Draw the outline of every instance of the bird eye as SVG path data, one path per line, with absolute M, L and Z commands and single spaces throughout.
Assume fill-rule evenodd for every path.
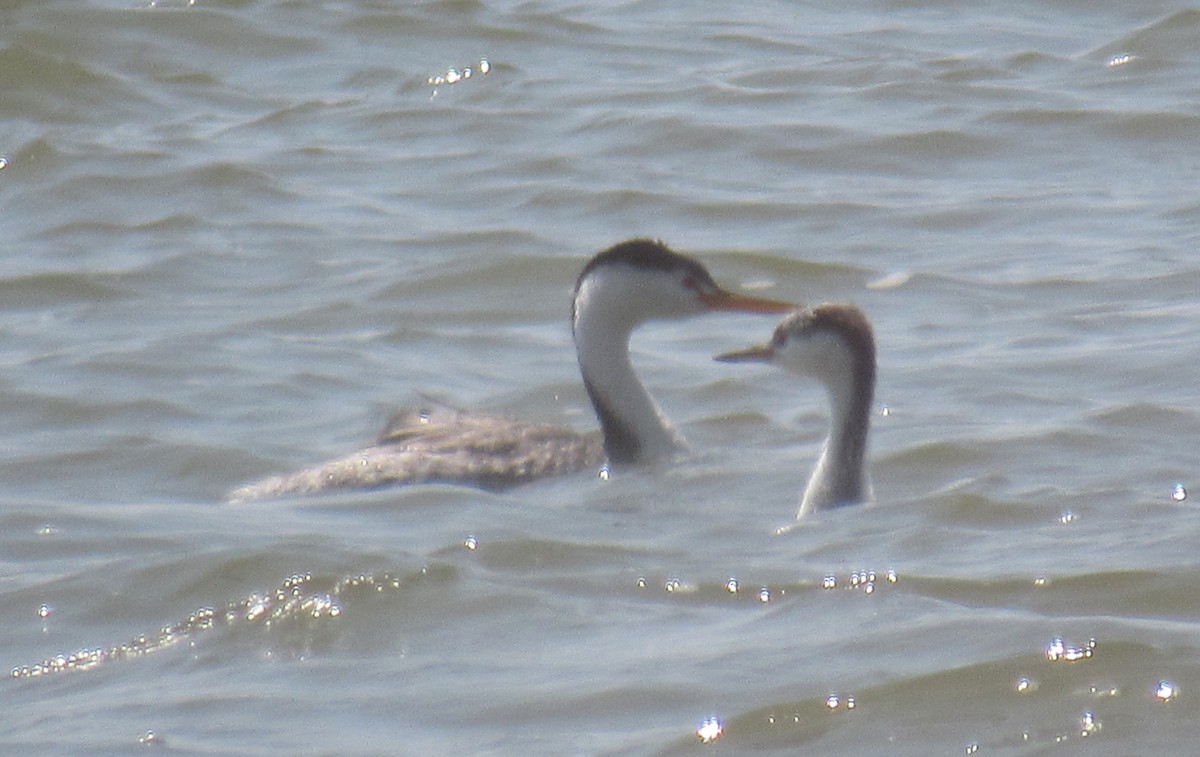
M 696 292 L 700 291 L 700 286 L 697 280 L 692 275 L 686 275 L 682 281 L 682 286 L 686 289 L 690 291 Z

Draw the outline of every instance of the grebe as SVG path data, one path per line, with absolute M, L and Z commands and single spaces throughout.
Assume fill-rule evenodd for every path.
M 873 497 L 870 480 L 865 468 L 870 413 L 876 377 L 876 353 L 872 327 L 863 311 L 852 305 L 830 304 L 789 314 L 777 327 L 770 344 L 722 354 L 714 359 L 724 362 L 768 362 L 799 375 L 815 378 L 825 386 L 831 406 L 830 428 L 817 464 L 806 486 L 797 517 L 818 510 L 867 501 Z
M 497 490 L 535 479 L 603 466 L 641 464 L 661 460 L 687 448 L 685 442 L 643 386 L 633 370 L 628 349 L 631 332 L 646 321 L 680 318 L 712 311 L 779 313 L 795 309 L 792 304 L 731 293 L 718 287 L 705 267 L 655 241 L 636 239 L 618 244 L 594 256 L 584 267 L 575 285 L 571 313 L 573 334 L 583 383 L 601 425 L 601 434 L 581 434 L 563 428 L 441 408 L 399 416 L 389 424 L 374 445 L 351 455 L 288 475 L 274 477 L 234 490 L 228 498 L 237 501 L 342 488 L 368 488 L 397 483 L 446 482 Z

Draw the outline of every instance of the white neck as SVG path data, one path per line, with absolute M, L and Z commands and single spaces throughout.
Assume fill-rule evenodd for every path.
M 816 510 L 867 501 L 872 498 L 871 484 L 865 468 L 870 408 L 873 397 L 874 373 L 869 377 L 858 375 L 844 375 L 842 380 L 824 382 L 830 402 L 831 416 L 830 428 L 819 459 L 806 487 L 797 517 Z
M 668 457 L 687 447 L 681 435 L 671 424 L 637 377 L 630 361 L 628 346 L 632 331 L 640 319 L 627 308 L 615 307 L 604 301 L 603 292 L 589 290 L 587 283 L 576 298 L 574 333 L 578 359 L 585 386 L 602 427 L 606 452 L 611 462 L 617 464 L 644 463 Z

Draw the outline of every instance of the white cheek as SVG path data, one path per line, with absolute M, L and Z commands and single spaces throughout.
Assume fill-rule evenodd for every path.
M 653 272 L 640 272 L 621 269 L 606 273 L 602 286 L 594 287 L 593 291 L 587 293 L 600 309 L 613 313 L 614 317 L 630 326 L 654 319 L 671 319 L 691 315 L 703 310 L 695 294 L 664 274 Z
M 793 337 L 780 349 L 776 351 L 776 363 L 792 373 L 828 381 L 843 373 L 847 368 L 848 358 L 844 349 L 840 349 L 837 340 L 825 335 L 820 334 L 810 337 Z
M 809 339 L 791 338 L 781 347 L 775 348 L 775 363 L 786 370 L 795 374 L 807 376 L 813 374 L 813 369 L 817 362 L 815 358 L 816 351 L 815 346 Z

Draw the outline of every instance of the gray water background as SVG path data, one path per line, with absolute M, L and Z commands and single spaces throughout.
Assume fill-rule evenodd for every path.
M 1171 2 L 765 4 L 460 0 L 422 3 L 255 0 L 164 2 L 5 0 L 0 13 L 0 658 L 15 675 L 0 686 L 0 749 L 10 754 L 353 755 L 508 754 L 1191 754 L 1200 733 L 1200 519 L 1196 511 L 1200 299 L 1200 8 Z M 237 484 L 349 452 L 371 439 L 391 412 L 424 392 L 465 407 L 593 429 L 566 321 L 570 287 L 589 254 L 630 236 L 654 236 L 698 258 L 727 286 L 800 302 L 856 301 L 875 321 L 881 361 L 871 451 L 877 503 L 789 524 L 827 422 L 819 389 L 778 370 L 712 363 L 712 354 L 767 338 L 771 319 L 726 315 L 644 328 L 632 343 L 638 371 L 695 448 L 677 464 L 610 478 L 564 478 L 495 495 L 440 485 L 230 507 L 221 498 Z M 713 717 L 723 735 L 705 746 L 696 732 Z

